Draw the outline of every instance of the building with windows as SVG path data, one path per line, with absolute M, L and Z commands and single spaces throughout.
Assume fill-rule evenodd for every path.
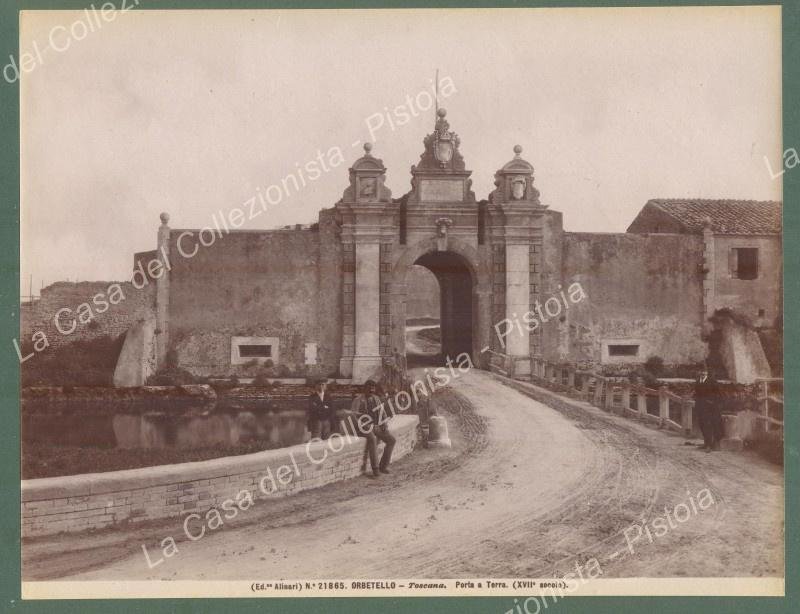
M 673 233 L 703 237 L 703 313 L 709 328 L 710 358 L 730 377 L 739 381 L 749 381 L 758 376 L 766 377 L 782 371 L 782 209 L 780 201 L 673 199 L 649 201 L 628 228 L 629 233 Z
M 631 233 L 672 233 L 702 236 L 704 243 L 704 311 L 709 316 L 722 309 L 731 309 L 750 319 L 756 327 L 770 327 L 781 314 L 782 292 L 775 291 L 782 287 L 782 226 L 781 203 L 773 201 L 673 199 L 649 201 L 627 229 Z
M 379 373 L 383 359 L 405 354 L 405 331 L 408 309 L 430 311 L 431 301 L 439 301 L 442 357 L 468 356 L 475 366 L 500 368 L 523 378 L 530 374 L 531 356 L 622 372 L 657 356 L 668 365 L 697 366 L 715 352 L 734 378 L 746 380 L 771 369 L 759 344 L 765 332 L 781 327 L 781 203 L 720 200 L 650 200 L 624 233 L 574 233 L 563 230 L 562 215 L 542 202 L 534 181 L 534 167 L 522 157 L 521 147 L 495 172 L 495 189 L 483 200 L 476 199 L 457 136 L 440 108 L 433 131 L 424 138 L 421 158 L 411 169 L 411 191 L 395 198 L 385 186 L 386 169 L 368 145 L 343 179 L 343 194 L 333 207 L 322 209 L 314 225 L 276 230 L 234 230 L 224 223 L 213 229 L 172 229 L 164 213 L 155 251 L 137 254 L 137 267 L 153 273 L 152 314 L 133 327 L 121 357 L 119 385 L 137 385 L 168 360 L 198 375 L 250 377 L 265 369 L 277 376 L 346 378 L 359 383 Z M 438 298 L 412 273 L 419 265 L 428 269 L 438 281 Z M 576 283 L 582 292 L 579 301 L 566 300 Z M 737 365 L 743 346 L 749 353 L 749 366 Z M 142 259 L 156 259 L 162 266 L 142 266 Z

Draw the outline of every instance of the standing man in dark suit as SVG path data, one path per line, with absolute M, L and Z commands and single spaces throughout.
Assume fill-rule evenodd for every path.
M 384 399 L 377 393 L 375 384 L 371 379 L 364 383 L 364 392 L 355 397 L 351 409 L 358 414 L 358 434 L 366 439 L 366 447 L 370 462 L 373 477 L 379 477 L 381 473 L 390 473 L 388 468 L 396 441 L 395 437 L 389 432 L 387 424 L 389 418 L 384 405 Z M 384 441 L 385 447 L 380 462 L 377 459 L 377 440 Z
M 328 383 L 324 380 L 320 380 L 317 384 L 315 392 L 310 395 L 307 425 L 312 438 L 316 438 L 327 439 L 332 432 L 337 432 L 336 415 L 330 399 L 326 392 Z
M 695 386 L 695 411 L 700 429 L 704 439 L 704 445 L 700 448 L 708 452 L 719 450 L 719 443 L 723 436 L 723 432 L 720 402 L 720 388 L 713 371 L 704 367 Z

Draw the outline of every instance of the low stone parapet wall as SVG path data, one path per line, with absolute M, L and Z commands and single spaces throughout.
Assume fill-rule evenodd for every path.
M 190 513 L 202 514 L 213 508 L 224 509 L 249 495 L 253 500 L 282 496 L 361 475 L 365 457 L 365 439 L 345 435 L 274 450 L 204 461 L 111 472 L 29 480 L 23 480 L 21 488 L 22 537 L 30 537 L 103 528 L 121 524 L 183 516 Z M 388 422 L 389 431 L 397 438 L 393 459 L 402 458 L 416 446 L 418 418 L 414 415 L 397 415 Z
M 176 386 L 149 386 L 129 387 L 125 388 L 80 386 L 76 387 L 50 386 L 34 386 L 21 388 L 21 398 L 25 401 L 43 401 L 51 403 L 83 401 L 98 401 L 110 403 L 109 409 L 114 410 L 113 402 L 136 401 L 146 399 L 196 399 L 213 400 L 217 398 L 217 394 L 211 386 L 204 384 L 196 385 L 192 384 Z

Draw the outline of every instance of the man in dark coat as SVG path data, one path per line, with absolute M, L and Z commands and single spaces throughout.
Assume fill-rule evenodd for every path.
M 364 385 L 364 393 L 357 395 L 354 400 L 351 409 L 358 414 L 358 434 L 366 439 L 366 448 L 369 458 L 373 477 L 379 477 L 381 473 L 389 473 L 388 467 L 396 440 L 394 436 L 389 432 L 387 424 L 389 418 L 388 409 L 384 404 L 384 398 L 377 393 L 374 381 L 368 380 Z M 378 439 L 386 444 L 380 461 L 380 464 L 377 459 L 377 444 Z
M 336 414 L 329 397 L 326 392 L 327 386 L 327 381 L 321 380 L 316 387 L 316 391 L 309 396 L 309 404 L 307 426 L 312 438 L 316 438 L 327 439 L 332 433 L 337 431 Z
M 708 452 L 719 449 L 719 443 L 723 435 L 722 421 L 720 403 L 720 387 L 715 377 L 714 372 L 704 369 L 695 385 L 695 412 L 704 441 L 702 448 Z

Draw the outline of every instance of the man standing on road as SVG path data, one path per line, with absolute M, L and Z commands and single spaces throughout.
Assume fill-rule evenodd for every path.
M 706 451 L 719 450 L 719 443 L 722 438 L 722 421 L 720 405 L 720 388 L 713 372 L 705 367 L 695 386 L 695 411 L 700 429 L 704 439 L 704 444 L 701 449 Z
M 379 477 L 381 473 L 389 473 L 388 467 L 396 440 L 394 436 L 389 432 L 387 424 L 388 418 L 382 397 L 377 394 L 375 383 L 369 379 L 364 385 L 364 392 L 356 396 L 352 405 L 352 411 L 357 413 L 358 434 L 366 439 L 366 445 L 373 477 Z M 385 447 L 380 462 L 377 461 L 377 440 L 384 441 Z

